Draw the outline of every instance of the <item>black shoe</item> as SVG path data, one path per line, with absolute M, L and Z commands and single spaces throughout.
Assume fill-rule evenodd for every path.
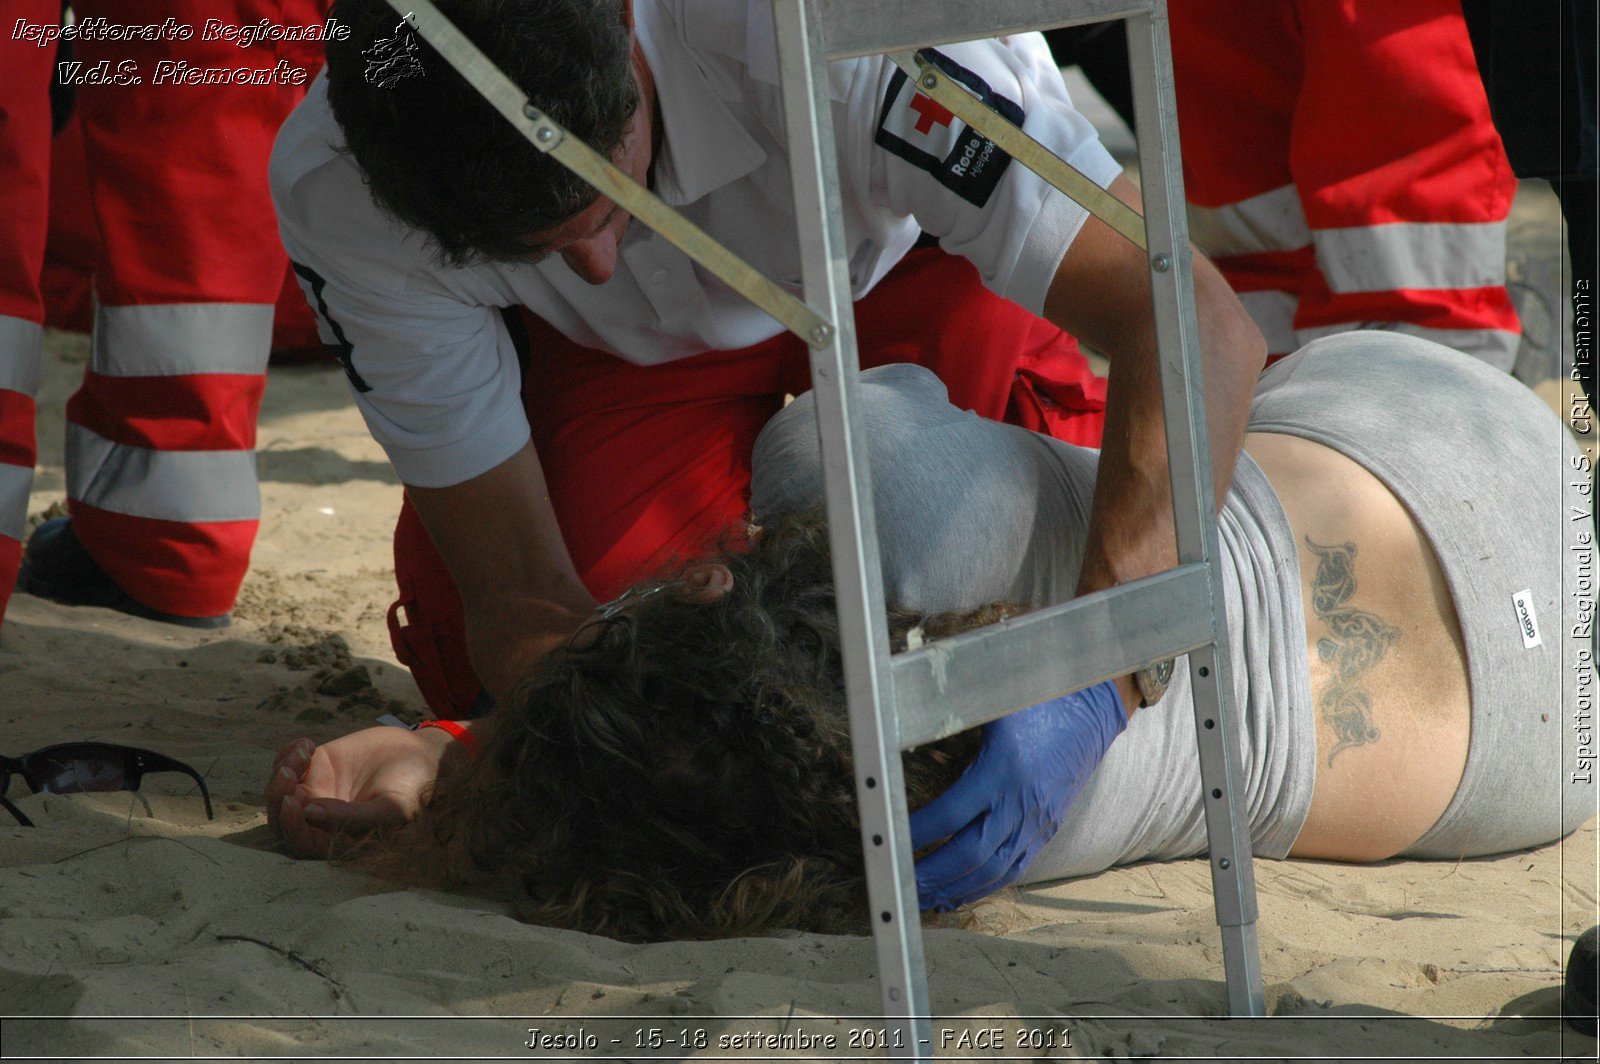
M 1562 1010 L 1569 1025 L 1576 1030 L 1592 1037 L 1596 1035 L 1597 1015 L 1597 969 L 1600 965 L 1600 959 L 1597 955 L 1597 941 L 1600 937 L 1600 926 L 1590 929 L 1578 938 L 1570 954 L 1565 975 Z
M 229 614 L 206 617 L 191 617 L 170 614 L 144 606 L 133 599 L 96 563 L 75 535 L 69 516 L 46 521 L 37 528 L 26 544 L 17 580 L 17 588 L 25 593 L 70 605 L 107 607 L 138 617 L 191 628 L 210 629 L 226 627 L 232 622 Z

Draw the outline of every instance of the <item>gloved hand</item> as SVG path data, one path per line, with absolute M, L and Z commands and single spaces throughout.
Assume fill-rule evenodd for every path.
M 1116 737 L 1126 728 L 1126 713 L 1113 681 L 1105 682 L 987 723 L 978 755 L 949 790 L 909 816 L 913 848 L 919 850 L 944 838 L 949 840 L 916 862 L 916 877 L 922 909 L 944 911 L 975 901 L 1016 880 L 1058 829 L 1062 817 Z

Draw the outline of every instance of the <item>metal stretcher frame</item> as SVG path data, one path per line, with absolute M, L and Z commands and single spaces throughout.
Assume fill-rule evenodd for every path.
M 1264 1003 L 1256 930 L 1257 909 L 1249 833 L 1235 800 L 1240 771 L 1229 724 L 1232 686 L 1187 231 L 1165 0 L 987 0 L 982 4 L 912 0 L 773 0 L 807 303 L 837 325 L 831 343 L 811 353 L 869 893 L 885 1017 L 905 1031 L 903 1056 L 931 1057 L 928 996 L 899 751 L 1186 651 L 1189 656 L 1215 908 L 1221 932 L 1230 1013 L 1262 1016 Z M 1143 242 L 1150 266 L 1179 565 L 1170 571 L 890 658 L 883 593 L 856 379 L 858 370 L 826 70 L 827 60 L 881 51 L 905 52 L 946 42 L 1109 19 L 1126 19 L 1146 212 Z M 1007 122 L 985 116 L 947 94 L 960 88 L 938 77 L 918 87 L 994 140 Z M 1013 156 L 1054 182 L 1054 176 L 1022 152 Z M 922 65 L 911 75 L 937 73 Z
M 1234 800 L 1239 771 L 1227 704 L 1232 691 L 1186 221 L 1183 205 L 1165 0 L 827 0 L 772 0 L 803 267 L 803 306 L 549 119 L 427 0 L 387 0 L 393 8 L 530 140 L 802 337 L 811 351 L 867 881 L 885 1020 L 901 1032 L 892 1056 L 932 1057 L 931 1022 L 900 751 L 1182 653 L 1189 655 L 1215 907 L 1222 936 L 1229 1009 L 1233 1015 L 1260 1016 L 1264 1008 L 1250 839 Z M 890 50 L 919 87 L 1148 252 L 1179 562 L 1176 568 L 910 652 L 891 656 L 857 380 L 859 369 L 828 89 L 827 61 Z M 1113 18 L 1127 22 L 1146 213 L 1143 223 L 1007 122 L 913 53 L 936 44 Z

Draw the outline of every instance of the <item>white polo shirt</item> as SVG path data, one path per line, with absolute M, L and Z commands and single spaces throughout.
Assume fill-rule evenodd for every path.
M 629 224 L 612 280 L 594 287 L 574 275 L 557 254 L 537 263 L 443 267 L 425 235 L 396 221 L 372 202 L 330 109 L 324 73 L 277 135 L 269 172 L 282 235 L 326 342 L 341 349 L 358 406 L 405 484 L 441 488 L 473 478 L 513 456 L 529 439 L 516 352 L 498 309 L 525 305 L 572 340 L 643 365 L 754 345 L 782 328 L 641 223 Z M 989 289 L 1038 314 L 1060 260 L 1087 217 L 1086 212 L 923 95 L 881 55 L 831 64 L 830 81 L 851 282 L 857 300 L 871 290 L 926 230 L 976 265 Z M 761 1 L 637 0 L 637 36 L 655 80 L 664 138 L 654 161 L 655 188 L 660 197 L 796 296 L 801 295 L 799 253 L 770 11 Z M 1042 37 L 1034 34 L 940 47 L 941 65 L 1104 188 L 1122 171 L 1071 102 Z

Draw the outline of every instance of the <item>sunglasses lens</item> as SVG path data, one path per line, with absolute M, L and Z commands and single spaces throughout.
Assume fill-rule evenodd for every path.
M 64 794 L 98 791 L 113 791 L 122 789 L 125 782 L 123 759 L 103 756 L 79 756 L 68 759 L 47 759 L 33 766 L 41 792 Z

